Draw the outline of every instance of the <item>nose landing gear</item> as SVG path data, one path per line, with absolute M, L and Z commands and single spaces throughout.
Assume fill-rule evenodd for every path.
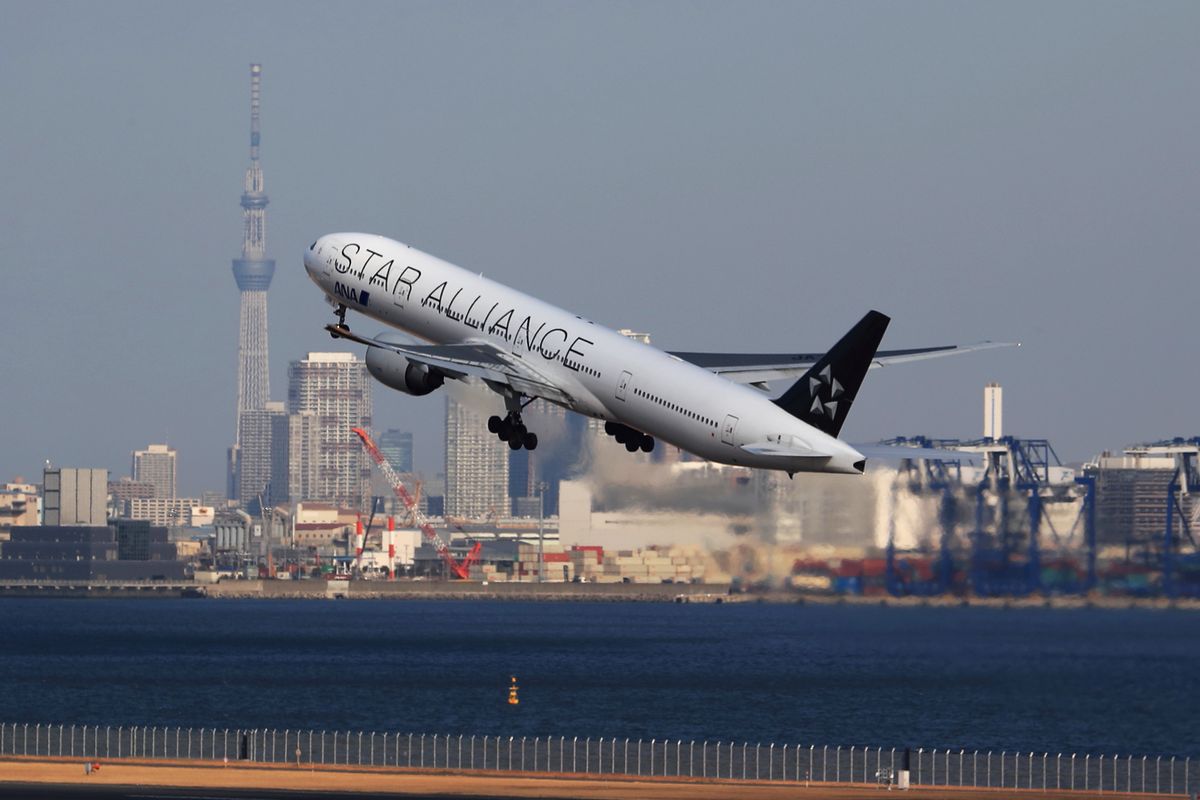
M 328 329 L 332 339 L 336 339 L 340 338 L 341 334 L 347 334 L 351 332 L 346 324 L 345 317 L 346 319 L 347 307 L 343 304 L 338 304 L 335 309 L 335 313 L 338 319 L 337 324 Z
M 537 449 L 538 439 L 536 433 L 530 432 L 524 424 L 519 412 L 509 412 L 504 418 L 494 415 L 489 418 L 487 424 L 489 432 L 494 434 L 503 441 L 507 442 L 510 448 L 515 451 L 523 448 L 531 451 Z

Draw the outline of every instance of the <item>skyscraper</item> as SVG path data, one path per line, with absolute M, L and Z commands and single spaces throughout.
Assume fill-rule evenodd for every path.
M 379 436 L 379 449 L 392 468 L 400 473 L 413 473 L 413 437 L 412 433 L 395 429 L 387 429 Z
M 242 442 L 243 413 L 263 409 L 269 397 L 267 314 L 267 293 L 275 268 L 274 260 L 265 258 L 265 210 L 268 203 L 259 156 L 260 134 L 259 122 L 261 65 L 253 63 L 250 68 L 251 92 L 250 164 L 246 170 L 241 205 L 243 212 L 243 241 L 241 258 L 232 261 L 232 269 L 240 294 L 240 313 L 238 347 L 238 375 L 235 442 L 229 453 L 229 475 L 230 497 L 236 497 L 240 490 L 237 469 Z
M 274 486 L 273 472 L 276 449 L 273 441 L 279 425 L 277 420 L 287 418 L 282 402 L 267 402 L 262 409 L 243 411 L 241 415 L 241 442 L 238 460 L 238 499 L 243 507 L 257 509 L 260 501 L 269 505 L 286 500 L 287 490 L 286 481 L 280 486 Z M 284 429 L 285 440 L 284 447 L 286 449 L 286 429 Z
M 165 499 L 175 498 L 177 494 L 177 475 L 176 471 L 177 455 L 175 450 L 164 444 L 150 444 L 147 449 L 134 451 L 132 455 L 132 480 L 136 482 L 147 483 L 154 487 L 154 497 Z
M 447 395 L 445 515 L 460 517 L 478 517 L 495 511 L 503 516 L 509 512 L 509 446 L 487 431 L 486 416 Z
M 331 502 L 345 508 L 362 509 L 366 507 L 370 486 L 371 464 L 351 430 L 355 427 L 370 428 L 372 415 L 371 382 L 365 363 L 350 353 L 322 353 L 310 352 L 305 359 L 292 362 L 289 367 L 288 413 L 292 415 L 310 413 L 315 417 L 306 424 L 316 424 L 317 452 L 308 454 L 308 462 L 294 465 L 302 475 L 313 475 L 312 457 L 316 458 L 315 485 L 310 488 L 310 495 L 299 499 Z M 292 452 L 301 454 L 302 431 L 296 429 Z

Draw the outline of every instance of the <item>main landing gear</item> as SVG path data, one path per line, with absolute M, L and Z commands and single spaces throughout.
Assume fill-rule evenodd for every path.
M 531 451 L 536 449 L 538 442 L 538 438 L 536 434 L 528 430 L 522 421 L 520 411 L 510 411 L 504 418 L 494 415 L 489 417 L 487 425 L 490 432 L 498 436 L 502 441 L 506 441 L 513 451 L 523 448 Z
M 622 424 L 610 421 L 605 421 L 605 433 L 611 436 L 619 443 L 623 444 L 628 452 L 633 453 L 640 449 L 644 452 L 649 453 L 654 449 L 654 438 Z

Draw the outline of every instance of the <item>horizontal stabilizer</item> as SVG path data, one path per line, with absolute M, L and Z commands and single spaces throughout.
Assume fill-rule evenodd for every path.
M 821 453 L 810 448 L 772 442 L 758 442 L 744 445 L 739 448 L 751 455 L 808 460 L 815 462 L 827 461 L 832 457 L 828 454 Z

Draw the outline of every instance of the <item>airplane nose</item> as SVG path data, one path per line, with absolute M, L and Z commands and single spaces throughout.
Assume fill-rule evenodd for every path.
M 318 263 L 318 259 L 323 248 L 324 242 L 326 237 L 319 237 L 306 249 L 303 259 L 303 263 L 306 270 L 310 276 L 314 276 L 319 268 Z

